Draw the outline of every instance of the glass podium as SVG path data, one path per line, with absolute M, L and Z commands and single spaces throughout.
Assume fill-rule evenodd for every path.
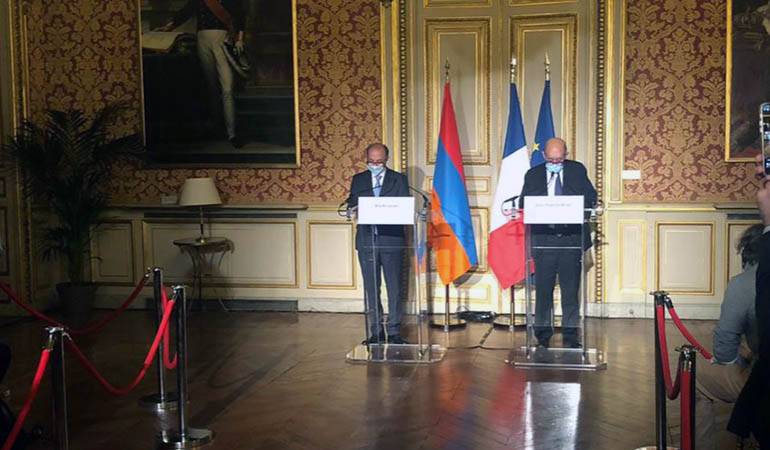
M 525 244 L 525 261 L 528 266 L 534 266 L 534 274 L 525 278 L 524 343 L 519 343 L 514 332 L 514 345 L 506 362 L 522 368 L 551 368 L 577 370 L 603 370 L 608 366 L 601 336 L 588 332 L 587 323 L 588 292 L 586 259 L 591 223 L 597 222 L 597 213 L 601 213 L 601 208 L 594 209 L 584 208 L 582 196 L 528 196 L 524 204 Z M 556 300 L 551 293 L 555 290 L 557 270 L 558 274 L 560 316 L 556 314 Z M 539 285 L 541 290 L 540 295 L 536 292 Z
M 362 275 L 370 280 L 377 295 L 364 288 L 365 339 L 346 354 L 346 361 L 352 363 L 377 363 L 422 364 L 440 362 L 446 354 L 446 347 L 429 343 L 422 310 L 426 298 L 427 266 L 426 260 L 427 216 L 430 205 L 424 198 L 422 208 L 415 212 L 415 199 L 411 197 L 360 197 L 356 216 L 359 225 L 368 225 L 366 240 L 372 243 L 359 248 L 359 257 L 364 256 L 366 264 L 371 264 L 371 268 L 362 267 Z M 407 328 L 414 326 L 416 332 L 409 336 L 410 343 L 390 343 L 391 335 L 385 332 L 394 327 L 394 313 L 401 317 L 400 335 L 404 335 Z M 406 238 L 394 237 L 393 230 L 397 227 L 412 229 Z M 385 288 L 393 285 L 394 277 L 398 277 L 399 293 L 393 293 Z M 412 316 L 405 310 L 411 302 L 417 315 Z M 385 334 L 380 342 L 371 342 L 378 334 Z M 416 317 L 416 323 L 406 323 L 408 317 Z M 389 305 L 387 315 L 383 309 L 383 302 Z M 379 293 L 387 292 L 388 302 Z M 389 301 L 396 294 L 398 302 Z M 393 311 L 394 305 L 399 311 Z

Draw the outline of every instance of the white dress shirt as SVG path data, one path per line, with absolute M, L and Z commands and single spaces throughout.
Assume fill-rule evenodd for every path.
M 373 189 L 377 184 L 377 178 L 379 175 L 380 179 L 380 187 L 384 186 L 384 181 L 387 170 L 388 169 L 383 169 L 383 171 L 378 175 L 374 175 L 372 172 L 372 185 Z
M 562 185 L 562 191 L 564 188 L 563 175 L 564 169 L 563 167 L 562 170 L 558 173 L 551 180 L 552 173 L 547 171 L 546 172 L 546 176 L 547 188 L 548 196 L 555 196 L 556 177 L 559 177 Z

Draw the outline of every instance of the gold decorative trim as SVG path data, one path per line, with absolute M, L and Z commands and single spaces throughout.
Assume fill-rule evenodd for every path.
M 732 39 L 733 29 L 732 0 L 727 0 L 726 5 L 726 18 L 727 22 L 726 39 L 726 69 L 725 86 L 726 90 L 725 97 L 725 126 L 724 130 L 725 140 L 725 155 L 724 157 L 726 162 L 753 162 L 755 158 L 745 157 L 741 157 L 731 158 L 730 153 L 730 134 L 731 112 L 731 97 L 732 75 L 733 63 L 732 65 L 733 51 Z
M 309 220 L 306 225 L 307 247 L 306 251 L 307 283 L 307 289 L 327 290 L 332 289 L 357 290 L 356 263 L 355 236 L 355 228 L 352 222 L 329 220 Z M 313 284 L 312 279 L 312 246 L 311 229 L 313 225 L 329 225 L 346 226 L 350 228 L 351 242 L 351 252 L 350 256 L 351 266 L 351 284 L 347 285 L 321 284 Z
M 725 258 L 726 262 L 725 273 L 725 288 L 730 278 L 730 261 L 732 253 L 734 250 L 730 237 L 731 228 L 739 226 L 750 226 L 761 222 L 757 220 L 732 220 L 725 223 Z
M 642 286 L 639 290 L 642 295 L 646 295 L 648 278 L 647 261 L 647 221 L 643 220 L 634 220 L 620 219 L 617 221 L 618 251 L 618 266 L 619 280 L 618 289 L 620 293 L 624 293 L 622 257 L 621 254 L 623 250 L 629 248 L 624 238 L 623 230 L 625 225 L 641 225 L 641 242 L 640 242 L 642 254 L 641 261 L 642 271 L 641 284 Z
M 711 237 L 709 257 L 710 261 L 709 286 L 709 291 L 693 291 L 666 289 L 670 294 L 700 296 L 713 296 L 715 293 L 715 287 L 716 257 L 715 253 L 716 247 L 716 233 L 715 235 L 716 223 L 713 221 L 655 221 L 655 282 L 656 290 L 660 290 L 660 272 L 661 262 L 660 235 L 661 227 L 666 226 L 708 226 L 710 229 Z
M 0 206 L 0 216 L 2 216 L 2 220 L 0 222 L 0 226 L 2 226 L 2 233 L 0 237 L 5 246 L 9 244 L 8 216 L 9 208 L 5 206 Z M 2 265 L 0 268 L 0 276 L 8 276 L 11 272 L 11 261 L 8 250 L 4 250 L 0 259 Z
M 478 148 L 461 150 L 464 165 L 488 165 L 490 161 L 490 52 L 491 17 L 479 17 L 470 19 L 460 18 L 432 18 L 424 20 L 425 47 L 424 51 L 426 103 L 425 128 L 425 161 L 428 166 L 436 163 L 436 146 L 440 124 L 440 116 L 443 86 L 444 61 L 440 61 L 440 35 L 472 34 L 475 38 L 476 62 L 475 72 L 476 80 L 476 101 L 474 105 L 476 122 L 477 144 Z
M 513 7 L 520 6 L 539 6 L 560 4 L 577 3 L 577 0 L 509 0 L 508 4 Z
M 491 194 L 491 181 L 490 177 L 478 177 L 466 176 L 466 188 L 468 193 L 475 193 L 482 194 L 486 195 Z M 424 177 L 423 190 L 430 191 L 432 187 L 434 177 L 431 175 L 429 175 Z M 482 189 L 470 189 L 473 185 L 468 183 L 470 181 L 479 181 L 483 183 L 485 187 Z
M 596 103 L 595 146 L 596 188 L 599 202 L 604 202 L 605 180 L 605 158 L 611 161 L 611 155 L 605 152 L 607 140 L 611 131 L 606 125 L 608 114 L 612 107 L 607 105 L 606 98 L 612 98 L 612 78 L 609 73 L 612 69 L 614 46 L 614 23 L 612 19 L 614 0 L 597 0 L 596 33 L 597 50 L 596 59 Z M 597 303 L 602 303 L 606 297 L 605 281 L 606 269 L 604 265 L 605 245 L 597 245 L 595 251 L 595 270 L 594 294 Z M 597 222 L 596 236 L 600 237 L 604 236 L 607 223 L 607 216 L 605 213 Z
M 488 7 L 492 6 L 492 0 L 424 0 L 424 8 L 442 8 L 446 7 L 463 8 L 469 8 Z
M 218 220 L 218 223 L 226 223 L 231 224 L 236 223 L 248 225 L 249 224 L 279 224 L 292 225 L 294 234 L 293 244 L 294 248 L 294 283 L 233 283 L 218 281 L 214 281 L 210 278 L 204 278 L 204 287 L 234 287 L 257 288 L 280 288 L 295 289 L 300 287 L 299 278 L 299 233 L 297 220 L 290 220 L 260 219 L 252 221 L 245 221 L 241 219 L 236 220 L 226 221 Z M 193 219 L 172 219 L 168 220 L 160 219 L 142 219 L 143 266 L 147 267 L 152 266 L 152 241 L 148 235 L 150 226 L 154 224 L 198 224 L 198 221 Z
M 563 133 L 555 129 L 557 135 L 565 136 L 569 147 L 574 149 L 576 140 L 577 66 L 577 51 L 578 19 L 577 14 L 571 13 L 569 14 L 545 14 L 514 16 L 510 18 L 510 46 L 519 61 L 526 61 L 524 50 L 525 35 L 529 32 L 556 32 L 561 33 L 562 56 L 561 60 L 562 68 L 561 99 L 562 125 Z M 525 70 L 517 70 L 517 84 L 522 92 L 526 92 Z
M 407 24 L 407 13 L 406 0 L 397 0 L 399 8 L 398 23 L 398 46 L 399 64 L 398 68 L 399 112 L 399 121 L 398 128 L 400 135 L 401 171 L 406 174 L 409 161 L 409 144 L 408 88 L 407 60 L 408 46 L 408 40 L 409 28 Z
M 131 278 L 135 277 L 135 265 L 134 257 L 136 254 L 136 246 L 134 238 L 134 232 L 133 221 L 129 219 L 124 220 L 114 219 L 102 221 L 102 225 L 128 225 L 128 230 L 130 250 L 130 263 L 128 277 Z M 99 260 L 101 254 L 97 255 L 95 251 L 96 241 L 94 238 L 89 245 L 91 257 L 97 258 L 97 264 L 92 263 L 90 266 L 91 278 L 92 281 L 99 277 L 103 276 L 96 272 L 99 267 L 100 269 Z M 124 282 L 99 281 L 94 283 L 101 285 L 120 286 L 134 286 L 137 280 L 130 279 L 132 280 Z M 98 227 L 93 231 L 97 232 L 99 231 Z

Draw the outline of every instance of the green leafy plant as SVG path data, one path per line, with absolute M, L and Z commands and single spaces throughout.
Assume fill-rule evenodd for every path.
M 63 257 L 66 263 L 69 280 L 72 284 L 83 284 L 85 280 L 85 270 L 89 257 L 89 249 L 94 230 L 103 221 L 103 215 L 109 203 L 110 195 L 107 188 L 114 163 L 123 157 L 139 154 L 143 148 L 137 133 L 114 139 L 108 130 L 125 108 L 119 105 L 110 105 L 98 111 L 89 119 L 84 112 L 77 110 L 49 110 L 42 125 L 30 120 L 23 121 L 10 141 L 1 147 L 0 156 L 8 166 L 20 168 L 24 193 L 34 201 L 49 207 L 55 218 L 55 223 L 42 229 L 42 251 L 45 258 Z

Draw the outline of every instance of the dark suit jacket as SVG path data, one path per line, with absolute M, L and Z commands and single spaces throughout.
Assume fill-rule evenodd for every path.
M 749 378 L 744 386 L 734 407 L 727 430 L 746 438 L 752 432 L 763 448 L 770 448 L 770 233 L 765 233 L 760 239 L 760 257 L 756 280 L 756 316 L 759 335 L 759 357 L 753 367 Z
M 349 195 L 347 201 L 349 209 L 358 206 L 359 197 L 369 197 L 374 196 L 371 172 L 367 170 L 353 176 Z M 407 178 L 405 175 L 387 168 L 379 196 L 392 196 L 405 197 L 410 195 Z M 404 225 L 382 225 L 377 227 L 377 244 L 385 250 L 389 247 L 400 247 L 404 245 L 405 234 Z M 372 249 L 372 225 L 358 225 L 356 236 L 356 250 Z
M 562 195 L 584 195 L 586 208 L 593 207 L 597 201 L 597 193 L 588 176 L 586 168 L 579 162 L 566 159 L 563 164 L 562 185 Z M 545 225 L 534 225 L 532 229 L 532 245 L 547 245 L 554 244 L 558 241 L 558 245 L 580 245 L 580 225 L 557 225 L 553 227 Z M 519 199 L 519 207 L 523 209 L 526 196 L 548 196 L 548 185 L 545 164 L 541 164 L 532 168 L 526 173 L 523 187 Z M 590 238 L 590 230 L 586 225 L 584 229 L 583 244 L 584 251 L 593 245 Z

